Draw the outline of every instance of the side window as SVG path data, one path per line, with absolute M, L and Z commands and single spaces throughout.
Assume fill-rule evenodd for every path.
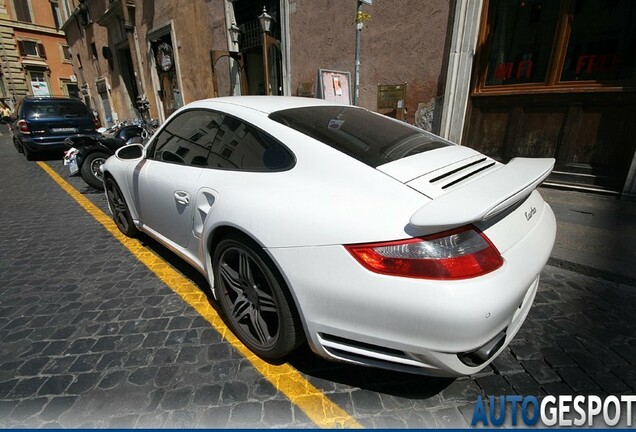
M 188 110 L 175 117 L 159 134 L 155 140 L 151 154 L 152 159 L 173 163 L 197 166 L 207 166 L 208 154 L 223 121 L 223 114 L 208 110 Z
M 294 161 L 292 156 L 287 149 L 272 137 L 255 127 L 230 116 L 226 116 L 217 134 L 209 155 L 207 167 L 235 170 L 256 171 L 275 171 L 287 169 L 293 166 Z

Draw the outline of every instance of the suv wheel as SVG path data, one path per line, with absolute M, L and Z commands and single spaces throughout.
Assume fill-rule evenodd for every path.
M 34 160 L 34 156 L 33 152 L 28 149 L 27 147 L 23 146 L 22 145 L 22 149 L 27 161 L 32 161 Z
M 13 142 L 14 146 L 19 153 L 24 153 L 23 148 L 18 142 L 18 141 L 14 139 Z

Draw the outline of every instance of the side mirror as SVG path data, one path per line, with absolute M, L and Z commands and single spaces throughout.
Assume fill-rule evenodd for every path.
M 118 149 L 115 154 L 116 157 L 122 160 L 130 160 L 139 159 L 145 157 L 145 147 L 140 144 L 129 144 L 131 145 L 126 145 Z

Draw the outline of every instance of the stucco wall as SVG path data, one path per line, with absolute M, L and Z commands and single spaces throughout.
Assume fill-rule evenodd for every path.
M 137 3 L 136 19 L 137 29 L 144 65 L 144 69 L 147 88 L 152 88 L 151 68 L 155 66 L 153 60 L 148 58 L 146 34 L 172 22 L 176 40 L 173 41 L 179 67 L 184 103 L 213 96 L 213 90 L 210 54 L 212 47 L 212 36 L 208 16 L 208 10 L 205 2 L 198 1 L 188 2 L 179 2 L 164 0 L 145 0 Z
M 422 110 L 434 109 L 436 99 L 442 98 L 448 47 L 452 22 L 452 12 L 449 0 L 394 0 L 374 0 L 372 6 L 364 5 L 362 11 L 371 15 L 371 20 L 366 22 L 362 33 L 361 52 L 360 105 L 373 110 L 377 109 L 377 84 L 407 84 L 407 122 L 415 123 L 416 113 L 421 120 L 424 116 Z M 326 0 L 319 2 L 308 0 L 290 0 L 291 54 L 292 91 L 295 95 L 301 82 L 316 81 L 317 68 L 349 71 L 354 82 L 355 28 L 356 0 Z M 437 103 L 437 110 L 441 109 L 441 103 Z
M 95 82 L 101 75 L 98 73 L 97 64 L 99 64 L 99 69 L 103 74 L 107 74 L 111 88 L 111 97 L 119 92 L 113 90 L 108 63 L 98 50 L 98 57 L 93 61 L 90 49 L 90 45 L 93 41 L 99 51 L 104 45 L 108 47 L 108 35 L 106 29 L 97 25 L 92 25 L 85 28 L 81 26 L 76 18 L 71 18 L 64 28 L 69 45 L 73 58 L 74 67 L 80 88 L 83 84 L 87 84 L 93 105 L 92 108 L 100 112 L 99 107 L 101 103 L 98 98 Z M 116 103 L 113 103 L 113 109 L 121 120 L 126 119 L 126 115 L 123 111 L 126 104 L 123 104 L 119 96 Z M 105 119 L 100 114 L 100 121 L 105 124 Z M 78 55 L 81 60 L 81 69 L 79 65 Z

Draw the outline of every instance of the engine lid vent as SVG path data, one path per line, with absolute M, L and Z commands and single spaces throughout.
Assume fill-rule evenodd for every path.
M 411 187 L 425 194 L 433 199 L 440 196 L 458 186 L 475 179 L 486 173 L 500 164 L 494 160 L 484 155 L 479 155 L 456 163 L 417 178 L 407 183 Z

